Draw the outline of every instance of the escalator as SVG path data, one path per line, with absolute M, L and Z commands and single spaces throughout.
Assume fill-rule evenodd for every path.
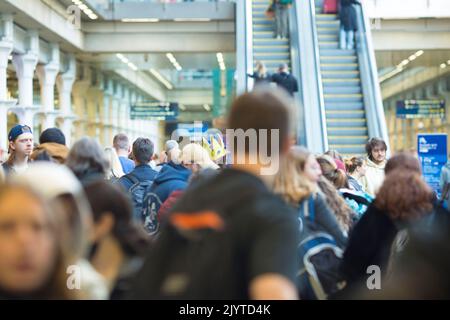
M 300 92 L 295 95 L 297 115 L 294 119 L 297 129 L 297 142 L 307 146 L 313 153 L 321 153 L 331 149 L 336 149 L 344 156 L 365 155 L 365 144 L 370 137 L 380 137 L 388 143 L 388 136 L 373 46 L 369 20 L 365 12 L 364 6 L 356 6 L 359 30 L 355 33 L 356 50 L 339 50 L 339 35 L 340 23 L 336 14 L 322 14 L 321 0 L 309 0 L 295 1 L 290 11 L 290 40 L 278 40 L 273 38 L 273 21 L 264 16 L 270 0 L 243 0 L 236 3 L 237 32 L 236 36 L 237 58 L 237 90 L 238 94 L 252 89 L 252 84 L 246 74 L 253 72 L 256 60 L 265 63 L 269 72 L 274 72 L 281 63 L 287 63 L 293 74 L 299 81 Z
M 337 14 L 321 14 L 322 7 L 317 5 L 320 2 L 316 2 L 316 27 L 318 38 L 321 74 L 324 98 L 328 144 L 329 149 L 334 149 L 347 156 L 354 154 L 364 154 L 365 150 L 364 146 L 368 139 L 368 131 L 362 91 L 361 78 L 356 50 L 343 50 L 339 49 L 339 35 L 340 23 Z
M 285 63 L 290 67 L 290 44 L 288 39 L 274 39 L 273 20 L 267 18 L 265 12 L 269 5 L 269 0 L 253 0 L 252 3 L 253 33 L 253 66 L 255 66 L 257 61 L 260 61 L 264 63 L 269 73 L 273 73 L 276 72 L 280 64 Z

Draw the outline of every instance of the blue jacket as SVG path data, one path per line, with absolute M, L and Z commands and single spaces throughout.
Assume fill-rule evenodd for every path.
M 135 162 L 125 157 L 121 156 L 119 156 L 119 160 L 121 164 L 123 171 L 126 174 L 131 173 L 135 167 Z
M 155 178 L 157 174 L 158 173 L 154 170 L 148 165 L 139 165 L 135 167 L 135 168 L 131 173 L 121 177 L 118 181 L 117 183 L 121 184 L 124 188 L 128 191 L 134 183 L 128 178 L 129 174 L 134 176 L 140 181 L 153 181 Z
M 191 174 L 190 170 L 181 165 L 177 165 L 172 162 L 170 162 L 163 166 L 163 167 L 156 177 L 152 187 L 152 191 L 158 196 L 161 203 L 164 203 L 172 192 L 176 190 L 182 190 L 186 189 L 188 185 L 188 181 Z

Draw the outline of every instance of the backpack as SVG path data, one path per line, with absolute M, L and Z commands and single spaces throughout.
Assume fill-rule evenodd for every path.
M 158 224 L 156 207 L 155 203 L 160 199 L 155 194 L 150 191 L 153 185 L 153 182 L 149 180 L 144 181 L 140 181 L 137 177 L 131 174 L 124 176 L 134 184 L 128 190 L 131 196 L 133 205 L 133 215 L 134 219 L 140 223 L 148 233 L 152 235 L 158 231 Z
M 188 212 L 178 211 L 176 207 L 166 218 L 160 233 L 150 249 L 145 263 L 136 279 L 136 287 L 133 293 L 140 299 L 153 299 L 202 300 L 206 299 L 221 300 L 236 299 L 237 287 L 246 292 L 246 284 L 241 275 L 236 274 L 231 262 L 236 261 L 236 238 L 232 236 L 233 212 L 239 212 L 235 208 L 242 205 L 251 190 L 244 190 L 233 203 L 226 204 L 219 211 L 206 209 L 195 212 Z M 183 208 L 184 204 L 178 202 L 178 209 Z
M 159 217 L 158 213 L 162 203 L 158 195 L 154 193 L 151 187 L 148 193 L 147 191 L 145 198 L 144 197 L 143 211 L 142 215 L 144 220 L 143 222 L 145 231 L 151 235 L 155 235 L 159 230 Z
M 342 249 L 338 247 L 334 239 L 330 234 L 320 231 L 314 231 L 315 215 L 314 202 L 314 198 L 312 195 L 308 200 L 303 202 L 300 206 L 299 217 L 302 221 L 302 238 L 298 247 L 298 252 L 300 260 L 300 267 L 297 275 L 299 294 L 301 299 L 314 300 L 318 299 L 322 300 L 342 289 L 345 284 L 341 275 L 340 268 L 343 255 Z

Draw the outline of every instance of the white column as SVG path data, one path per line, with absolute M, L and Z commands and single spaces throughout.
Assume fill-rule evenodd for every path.
M 123 88 L 122 86 L 119 82 L 116 86 L 116 88 L 113 103 L 113 122 L 114 130 L 116 131 L 115 134 L 119 133 L 123 131 L 123 129 L 121 125 L 121 108 L 123 96 Z
M 0 101 L 7 100 L 7 89 L 6 72 L 8 64 L 8 59 L 12 51 L 13 47 L 13 19 L 11 14 L 0 14 L 0 23 L 2 27 L 0 30 L 4 30 L 0 35 Z
M 6 72 L 8 64 L 8 60 L 13 48 L 13 19 L 11 14 L 0 14 L 0 24 L 2 25 L 0 37 L 0 149 L 5 150 L 6 152 L 8 143 L 7 140 L 7 118 L 8 110 L 16 104 L 16 100 L 9 100 L 7 94 L 7 74 Z
M 66 138 L 66 145 L 70 147 L 72 140 L 72 131 L 74 119 L 76 118 L 72 110 L 72 100 L 71 96 L 72 90 L 76 75 L 76 61 L 74 55 L 68 55 L 68 66 L 67 70 L 63 73 L 58 75 L 56 81 L 59 97 L 59 102 L 62 121 L 62 130 Z
M 77 120 L 74 122 L 75 126 L 75 139 L 78 139 L 86 135 L 87 127 L 87 112 L 88 114 L 87 92 L 91 84 L 91 70 L 89 64 L 84 64 L 82 67 L 82 73 L 79 80 L 75 81 L 72 89 L 74 102 L 75 112 L 77 116 Z
M 55 121 L 57 113 L 54 107 L 54 90 L 55 86 L 56 78 L 59 72 L 60 66 L 60 57 L 59 46 L 53 42 L 50 46 L 51 46 L 51 57 L 49 62 L 45 65 L 38 65 L 36 72 L 40 83 L 41 93 L 41 109 L 44 113 L 44 117 L 43 130 L 55 126 Z
M 120 111 L 120 118 L 119 122 L 122 129 L 128 136 L 129 134 L 129 129 L 130 129 L 127 124 L 127 110 L 129 106 L 129 90 L 127 87 L 123 87 L 123 91 L 122 95 Z
M 33 78 L 35 69 L 38 62 L 39 42 L 38 32 L 34 30 L 29 30 L 27 37 L 27 43 L 28 49 L 24 54 L 18 55 L 13 55 L 13 63 L 15 67 L 18 80 L 19 92 L 19 100 L 17 108 L 14 110 L 18 116 L 21 124 L 26 124 L 33 128 L 33 119 L 36 109 L 33 105 Z

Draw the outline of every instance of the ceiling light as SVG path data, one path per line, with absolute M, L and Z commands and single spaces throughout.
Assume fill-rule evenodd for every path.
M 209 105 L 208 104 L 204 104 L 203 106 L 205 110 L 209 112 L 210 110 L 211 112 L 211 109 Z
M 160 74 L 160 73 L 153 69 L 150 69 L 151 74 L 159 80 L 167 89 L 171 90 L 173 89 L 173 85 Z
M 11 55 L 9 55 L 8 60 L 12 60 L 13 58 L 13 56 Z
M 447 67 L 447 64 L 443 63 L 440 65 L 440 69 L 441 68 L 443 69 Z
M 99 17 L 95 14 L 91 14 L 90 16 L 89 14 L 89 18 L 93 20 L 95 20 Z
M 159 22 L 159 19 L 149 18 L 125 18 L 120 20 L 123 22 L 134 22 L 138 23 L 153 22 Z
M 183 70 L 182 69 L 182 68 L 180 64 L 178 63 L 176 59 L 172 53 L 167 53 L 166 56 L 173 65 L 177 71 Z
M 81 10 L 85 11 L 83 10 L 89 9 L 87 8 L 89 7 L 84 4 L 79 4 L 78 6 Z
M 212 20 L 209 18 L 177 18 L 173 20 L 176 22 L 207 22 Z
M 138 69 L 132 62 L 128 62 L 127 64 L 133 71 L 137 71 Z
M 416 57 L 422 56 L 421 55 L 425 52 L 422 50 L 420 50 L 415 53 Z
M 183 104 L 179 104 L 179 109 L 183 111 L 187 110 L 186 109 L 186 108 Z
M 450 60 L 449 61 L 448 59 L 447 64 L 450 65 Z

